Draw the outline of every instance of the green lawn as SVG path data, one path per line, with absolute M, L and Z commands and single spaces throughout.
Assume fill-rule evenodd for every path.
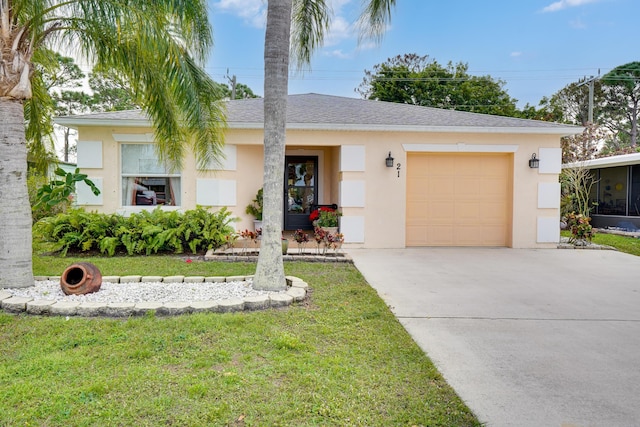
M 477 426 L 481 425 L 445 381 L 353 265 L 313 263 L 286 263 L 286 273 L 306 280 L 311 288 L 309 300 L 286 309 L 257 312 L 120 319 L 44 317 L 0 313 L 0 426 L 307 426 Z M 247 263 L 185 262 L 184 258 L 166 257 L 62 258 L 34 257 L 35 275 L 60 275 L 66 266 L 79 259 L 95 263 L 105 275 L 235 275 L 252 274 L 256 265 Z
M 640 256 L 640 239 L 631 237 L 611 234 L 600 233 L 596 233 L 591 242 L 601 245 L 611 246 L 617 249 L 618 251 L 628 253 L 633 255 Z M 565 237 L 569 237 L 570 233 L 564 230 L 561 234 Z

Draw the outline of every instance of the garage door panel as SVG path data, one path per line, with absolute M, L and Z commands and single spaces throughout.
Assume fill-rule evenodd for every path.
M 455 180 L 454 191 L 453 195 L 456 199 L 462 197 L 471 198 L 475 198 L 479 197 L 479 193 L 481 190 L 481 184 L 477 178 L 471 177 L 461 177 Z
M 426 153 L 410 153 L 407 160 L 408 167 L 407 214 L 407 246 L 509 246 L 512 205 L 510 192 L 512 187 L 511 166 L 513 156 L 506 154 Z
M 423 180 L 423 188 L 425 188 L 425 194 L 433 196 L 444 195 L 453 193 L 455 190 L 455 183 L 451 181 L 449 177 L 434 176 L 434 177 L 427 178 L 426 185 Z
M 460 201 L 456 203 L 455 214 L 453 220 L 457 222 L 461 221 L 463 222 L 478 221 L 482 218 L 483 213 L 477 203 L 473 201 Z
M 427 239 L 427 228 L 426 224 L 421 226 L 407 226 L 407 234 L 406 238 L 408 246 L 416 246 Z
M 432 246 L 449 246 L 449 242 L 453 239 L 455 228 L 450 225 L 445 225 L 437 226 L 431 225 L 427 227 L 427 239 L 432 242 Z
M 499 225 L 491 227 L 486 225 L 482 227 L 482 238 L 485 246 L 503 246 L 508 237 L 507 233 L 503 226 Z
M 450 221 L 450 219 L 455 213 L 455 205 L 448 203 L 429 203 L 427 209 L 425 210 L 426 214 L 426 218 L 430 219 L 433 221 L 440 221 L 444 220 L 446 222 Z
M 452 169 L 456 167 L 455 159 L 449 158 L 434 159 L 428 155 L 418 156 L 418 162 L 422 168 L 420 173 L 425 174 L 422 176 L 427 176 L 431 177 L 436 176 L 449 176 Z

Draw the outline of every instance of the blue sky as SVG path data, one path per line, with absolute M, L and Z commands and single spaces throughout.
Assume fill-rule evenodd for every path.
M 293 94 L 311 92 L 351 97 L 360 97 L 354 90 L 362 81 L 365 71 L 390 57 L 407 53 L 426 55 L 442 64 L 461 61 L 469 64 L 469 73 L 476 75 L 488 75 L 506 81 L 506 88 L 511 97 L 518 99 L 520 108 L 527 102 L 536 106 L 543 96 L 549 96 L 582 77 L 603 74 L 617 66 L 640 59 L 637 43 L 637 21 L 640 11 L 640 0 L 397 0 L 391 23 L 380 44 L 367 43 L 359 45 L 353 23 L 357 18 L 362 0 L 327 0 L 332 3 L 334 14 L 333 24 L 324 47 L 315 54 L 310 71 L 291 74 L 289 92 Z M 215 81 L 226 82 L 226 74 L 237 76 L 237 81 L 248 85 L 259 95 L 263 95 L 263 53 L 266 0 L 209 0 L 212 24 L 214 29 L 215 45 L 206 68 Z

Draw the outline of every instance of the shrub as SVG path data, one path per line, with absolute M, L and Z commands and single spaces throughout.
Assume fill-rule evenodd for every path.
M 38 190 L 49 183 L 49 178 L 43 175 L 39 175 L 33 174 L 28 177 L 27 182 L 29 198 L 32 214 L 32 219 L 34 223 L 43 218 L 49 216 L 53 216 L 66 211 L 71 205 L 71 198 L 68 199 L 53 206 L 38 204 Z
M 586 217 L 581 214 L 576 214 L 575 212 L 571 212 L 571 213 L 567 215 L 567 227 L 571 233 L 570 243 L 575 243 L 581 241 L 591 241 L 594 234 L 593 228 L 590 223 L 591 217 Z
M 225 208 L 213 213 L 201 207 L 182 213 L 157 209 L 133 214 L 129 217 L 113 214 L 88 213 L 82 209 L 73 209 L 68 212 L 41 219 L 34 227 L 34 238 L 38 238 L 55 244 L 55 248 L 63 257 L 69 252 L 83 252 L 96 251 L 110 256 L 125 252 L 130 255 L 161 253 L 182 253 L 189 249 L 194 254 L 224 245 L 227 241 L 227 236 L 233 232 L 231 213 Z

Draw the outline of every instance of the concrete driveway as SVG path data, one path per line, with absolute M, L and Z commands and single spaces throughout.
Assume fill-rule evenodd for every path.
M 357 249 L 348 251 L 357 267 L 390 307 L 400 321 L 478 418 L 489 426 L 640 426 L 640 258 L 612 251 L 588 250 L 547 250 L 456 248 L 411 248 L 407 249 Z

